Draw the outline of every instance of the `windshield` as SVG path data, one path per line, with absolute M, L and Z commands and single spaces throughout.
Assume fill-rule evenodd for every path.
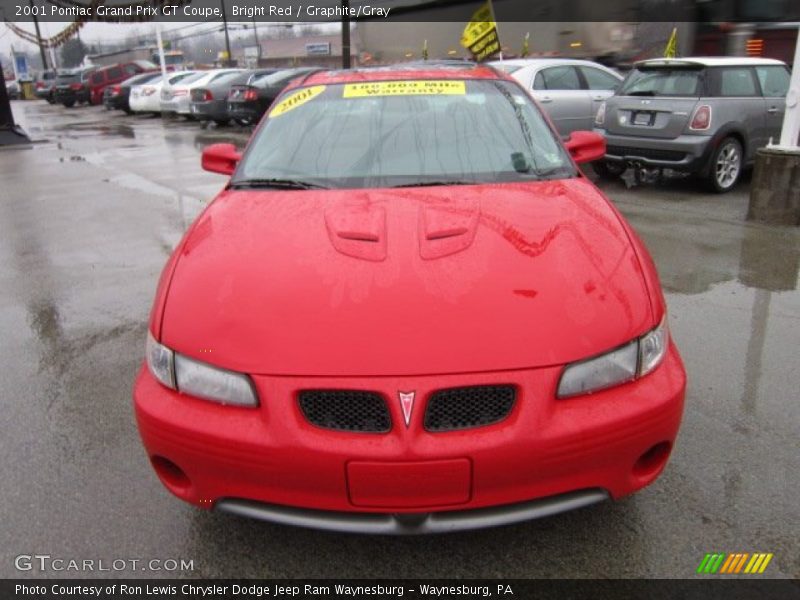
M 699 96 L 699 92 L 701 77 L 701 69 L 675 69 L 661 68 L 655 69 L 637 68 L 632 71 L 625 80 L 619 93 L 621 95 L 663 96 L 694 97 Z
M 295 89 L 283 94 L 273 106 L 264 124 L 258 131 L 236 173 L 233 184 L 274 179 L 298 181 L 315 186 L 338 188 L 391 187 L 395 186 L 524 181 L 575 176 L 574 166 L 536 107 L 520 87 L 510 82 L 478 80 L 415 80 L 323 85 Z

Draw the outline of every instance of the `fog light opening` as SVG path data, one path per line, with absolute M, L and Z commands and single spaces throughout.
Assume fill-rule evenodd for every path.
M 175 492 L 183 492 L 189 489 L 191 483 L 188 477 L 182 469 L 173 462 L 161 456 L 156 455 L 151 458 L 151 463 L 157 474 L 165 485 Z
M 633 469 L 633 475 L 638 478 L 645 479 L 653 477 L 659 473 L 666 463 L 671 451 L 671 443 L 665 441 L 655 445 L 642 454 L 636 462 Z

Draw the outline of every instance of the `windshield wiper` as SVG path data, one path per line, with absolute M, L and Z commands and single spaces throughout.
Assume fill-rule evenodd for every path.
M 545 169 L 534 170 L 532 171 L 536 178 L 540 180 L 551 178 L 562 178 L 553 176 L 571 174 L 569 167 L 562 165 Z
M 455 180 L 449 181 L 443 180 L 441 181 L 417 182 L 392 186 L 394 188 L 420 187 L 435 186 L 467 185 L 476 185 L 481 182 Z
M 231 183 L 231 187 L 236 188 L 244 188 L 253 189 L 266 188 L 297 189 L 305 190 L 310 189 L 330 189 L 322 185 L 300 180 L 276 178 L 265 178 L 263 179 L 248 179 L 236 181 Z

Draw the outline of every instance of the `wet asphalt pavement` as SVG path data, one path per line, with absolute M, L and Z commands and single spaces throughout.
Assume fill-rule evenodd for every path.
M 489 530 L 432 537 L 392 538 L 330 534 L 263 523 L 198 510 L 172 497 L 156 479 L 140 443 L 131 408 L 131 386 L 143 355 L 147 319 L 159 271 L 185 229 L 224 183 L 224 178 L 200 170 L 201 147 L 216 141 L 246 142 L 248 131 L 235 128 L 201 130 L 198 124 L 110 113 L 98 107 L 67 109 L 39 101 L 12 103 L 15 117 L 35 139 L 47 140 L 28 149 L 0 150 L 0 411 L 3 471 L 0 495 L 0 577 L 89 576 L 101 573 L 16 571 L 13 558 L 21 554 L 45 554 L 64 559 L 193 559 L 194 571 L 168 573 L 125 569 L 116 576 L 291 577 L 691 577 L 706 552 L 771 552 L 770 577 L 800 576 L 800 402 L 800 294 L 798 290 L 800 230 L 747 224 L 748 180 L 724 197 L 702 193 L 693 181 L 677 179 L 638 188 L 619 181 L 601 185 L 649 245 L 667 293 L 671 327 L 690 377 L 684 421 L 670 464 L 660 479 L 634 497 L 538 521 Z

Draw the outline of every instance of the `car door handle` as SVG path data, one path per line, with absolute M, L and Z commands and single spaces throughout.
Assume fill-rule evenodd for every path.
M 601 101 L 606 99 L 606 96 L 600 95 L 595 95 L 597 96 L 593 96 L 593 100 L 596 100 Z
M 552 97 L 546 96 L 544 96 L 540 98 L 540 102 L 544 103 L 548 103 L 552 102 Z
M 777 107 L 771 107 L 767 109 L 767 112 L 770 114 L 774 114 L 779 112 L 779 108 Z

